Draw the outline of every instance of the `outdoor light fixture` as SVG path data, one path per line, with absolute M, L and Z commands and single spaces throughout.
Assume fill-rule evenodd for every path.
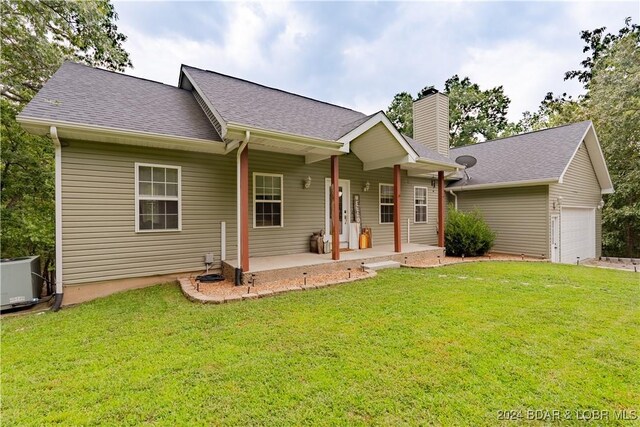
M 603 208 L 605 203 L 604 200 L 601 199 L 597 206 L 597 207 L 599 210 Z
M 556 207 L 556 203 L 558 207 L 560 207 L 562 206 L 562 202 L 563 198 L 562 196 L 558 196 L 556 200 L 554 201 L 553 202 L 553 208 L 555 211 Z
M 310 176 L 308 176 L 304 181 L 304 185 L 303 183 L 304 189 L 306 189 L 310 188 L 311 183 L 311 179 L 312 180 Z
M 370 183 L 371 182 L 367 181 L 364 186 L 363 189 L 364 193 L 365 192 L 369 191 L 370 187 Z

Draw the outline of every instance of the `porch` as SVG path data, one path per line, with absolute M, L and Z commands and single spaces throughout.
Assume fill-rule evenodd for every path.
M 404 243 L 400 251 L 396 251 L 395 244 L 381 244 L 369 249 L 351 250 L 340 250 L 340 260 L 334 260 L 331 253 L 324 254 L 302 253 L 274 256 L 250 257 L 251 270 L 243 273 L 243 282 L 247 284 L 249 280 L 254 279 L 258 282 L 269 282 L 274 280 L 301 277 L 305 273 L 311 275 L 350 269 L 355 270 L 361 268 L 363 264 L 367 264 L 388 261 L 395 261 L 401 263 L 413 263 L 431 258 L 444 257 L 444 249 L 440 247 L 422 244 L 410 243 Z M 222 262 L 222 270 L 225 277 L 230 278 L 234 277 L 234 272 L 238 261 L 228 260 Z

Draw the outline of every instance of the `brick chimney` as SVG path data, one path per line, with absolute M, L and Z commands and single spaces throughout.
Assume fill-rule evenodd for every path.
M 436 151 L 445 156 L 449 157 L 449 100 L 447 96 L 439 92 L 435 89 L 430 89 L 425 97 L 413 103 L 413 139 L 425 146 Z

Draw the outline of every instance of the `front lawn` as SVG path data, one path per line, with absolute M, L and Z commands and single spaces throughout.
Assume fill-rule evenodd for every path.
M 418 424 L 473 425 L 520 424 L 498 420 L 499 411 L 554 410 L 607 410 L 613 423 L 615 410 L 640 410 L 640 274 L 592 268 L 535 263 L 495 263 L 448 266 L 429 270 L 405 269 L 381 272 L 377 278 L 346 285 L 233 304 L 207 306 L 187 302 L 174 283 L 119 294 L 56 313 L 2 319 L 2 421 L 3 425 L 84 424 L 128 425 L 143 423 L 168 425 L 219 424 L 253 425 Z

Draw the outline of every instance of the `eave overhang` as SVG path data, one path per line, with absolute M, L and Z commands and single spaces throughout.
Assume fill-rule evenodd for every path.
M 74 140 L 79 140 L 142 146 L 156 148 L 217 154 L 226 154 L 226 143 L 219 141 L 202 139 L 155 133 L 122 129 L 97 125 L 82 124 L 64 121 L 18 116 L 17 120 L 26 131 L 38 135 L 47 135 L 52 125 L 56 127 L 59 139 Z

